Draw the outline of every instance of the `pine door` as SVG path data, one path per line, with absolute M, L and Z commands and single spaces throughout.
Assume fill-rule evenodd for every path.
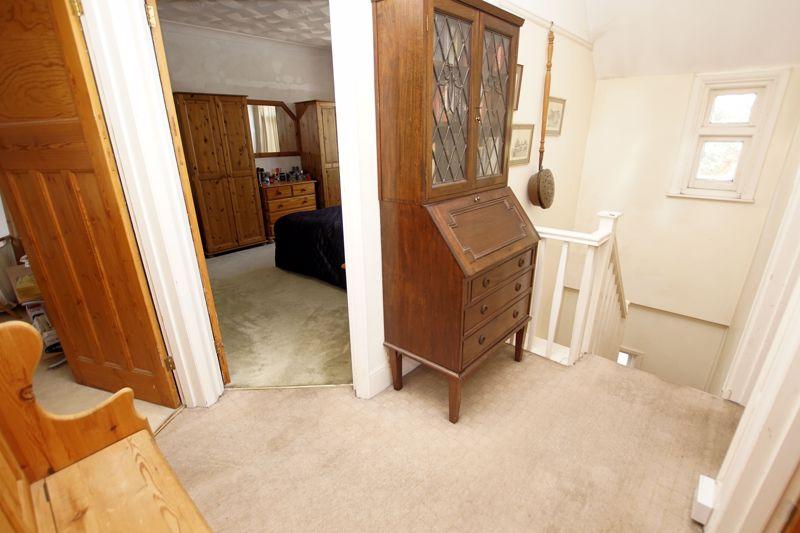
M 258 185 L 255 174 L 255 161 L 253 153 L 246 98 L 239 96 L 215 96 L 227 163 L 228 185 L 232 206 L 238 247 L 265 241 L 263 217 Z
M 0 150 L 0 184 L 4 198 L 31 261 L 33 272 L 42 290 L 48 313 L 61 339 L 70 369 L 79 383 L 111 391 L 131 386 L 137 398 L 173 407 L 180 404 L 176 386 L 165 360 L 166 352 L 128 214 L 79 19 L 70 8 L 68 0 L 10 0 L 5 2 L 0 24 Z
M 338 138 L 336 119 L 336 108 L 333 102 L 318 102 L 320 133 L 320 152 L 323 167 L 322 171 L 325 202 L 326 207 L 341 205 L 340 176 L 339 171 Z
M 214 95 L 177 93 L 175 98 L 182 139 L 189 171 L 195 205 L 198 215 L 206 253 L 211 254 L 237 247 L 238 240 L 228 177 L 228 169 L 216 101 Z

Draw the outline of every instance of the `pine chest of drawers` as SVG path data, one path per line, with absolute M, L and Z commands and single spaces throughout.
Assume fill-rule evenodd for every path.
M 274 225 L 278 219 L 289 214 L 302 211 L 309 211 L 317 209 L 315 189 L 316 184 L 315 180 L 284 183 L 279 182 L 267 185 L 261 185 L 262 202 L 265 220 L 266 235 L 269 242 L 274 241 Z

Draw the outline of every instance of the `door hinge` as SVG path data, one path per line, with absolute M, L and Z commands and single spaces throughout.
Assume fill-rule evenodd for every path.
M 145 8 L 148 25 L 152 28 L 155 28 L 157 25 L 157 20 L 155 6 L 151 5 L 146 5 Z
M 80 17 L 84 14 L 84 10 L 82 0 L 70 0 L 70 4 L 72 12 L 76 17 Z
M 176 367 L 175 362 L 173 357 L 169 355 L 165 357 L 165 363 L 167 368 L 172 371 L 176 370 Z

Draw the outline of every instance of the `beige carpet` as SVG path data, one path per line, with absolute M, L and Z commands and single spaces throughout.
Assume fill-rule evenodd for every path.
M 447 421 L 447 386 L 443 378 L 422 366 L 407 376 L 403 391 L 387 390 L 371 400 L 357 400 L 349 387 L 290 389 L 259 391 L 229 391 L 210 409 L 184 410 L 158 435 L 158 444 L 215 531 L 609 531 L 681 532 L 701 529 L 689 520 L 691 496 L 699 473 L 716 474 L 740 415 L 740 407 L 693 389 L 668 384 L 649 374 L 591 356 L 570 369 L 531 355 L 521 363 L 513 362 L 511 349 L 504 347 L 465 383 L 461 421 L 454 426 Z
M 228 358 L 233 387 L 255 387 L 352 383 L 346 291 L 313 278 L 277 269 L 274 265 L 274 245 L 266 245 L 209 259 L 208 264 L 224 344 Z

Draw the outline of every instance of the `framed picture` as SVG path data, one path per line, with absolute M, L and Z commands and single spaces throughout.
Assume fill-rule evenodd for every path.
M 515 81 L 514 104 L 514 110 L 518 110 L 521 91 L 521 87 L 523 71 L 524 66 L 520 64 L 516 64 Z
M 547 136 L 559 136 L 561 132 L 564 114 L 566 100 L 561 98 L 550 97 L 548 106 L 547 121 L 545 132 Z
M 524 165 L 529 164 L 531 156 L 533 143 L 534 124 L 522 124 L 520 125 L 513 125 L 511 134 L 509 156 L 509 166 Z

